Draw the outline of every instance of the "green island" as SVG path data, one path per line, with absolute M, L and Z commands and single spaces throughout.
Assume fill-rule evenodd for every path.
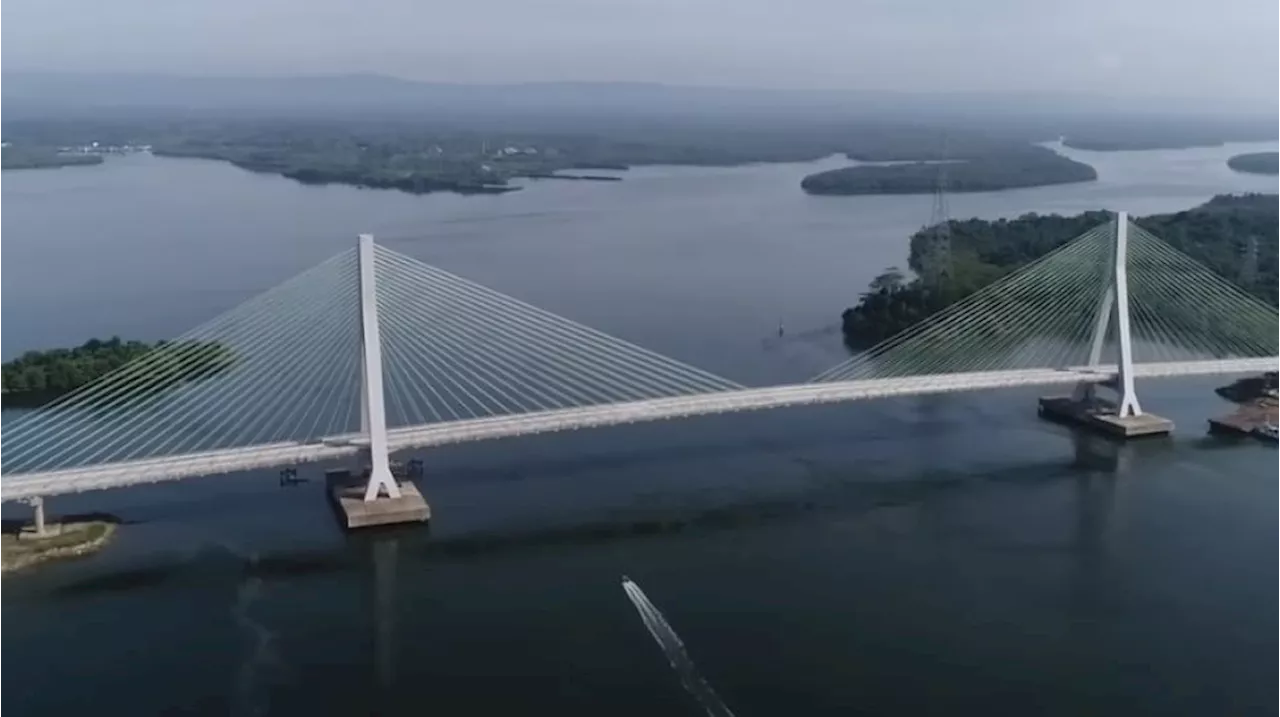
M 107 340 L 93 339 L 77 347 L 28 352 L 0 367 L 3 402 L 6 407 L 34 407 L 42 405 L 78 389 L 134 360 L 150 357 L 139 369 L 121 377 L 108 389 L 93 392 L 93 398 L 108 404 L 119 398 L 161 391 L 184 382 L 203 379 L 225 370 L 235 363 L 235 355 L 231 349 L 216 341 L 187 340 L 151 343 L 124 340 L 114 337 Z
M 1234 171 L 1253 174 L 1276 175 L 1280 172 L 1280 152 L 1260 152 L 1236 155 L 1228 159 L 1227 164 Z
M 855 305 L 842 313 L 842 331 L 846 345 L 854 351 L 864 349 L 913 325 L 1111 218 L 1107 212 L 1095 211 L 1072 216 L 1029 214 L 1015 219 L 950 221 L 951 272 L 932 283 L 919 278 L 908 279 L 900 269 L 890 268 L 874 279 Z M 1280 198 L 1273 194 L 1218 195 L 1205 204 L 1186 211 L 1137 218 L 1137 224 L 1223 276 L 1237 278 L 1244 246 L 1250 237 L 1257 238 L 1257 269 L 1251 282 L 1241 287 L 1275 306 L 1277 302 L 1277 251 Z M 911 236 L 909 267 L 921 276 L 927 273 L 934 230 L 928 227 Z
M 52 168 L 75 166 L 86 166 L 100 164 L 104 161 L 102 156 L 97 154 L 65 153 L 53 147 L 35 146 L 19 146 L 9 145 L 0 150 L 0 169 L 7 170 Z
M 955 192 L 978 192 L 1097 180 L 1097 173 L 1091 166 L 1072 160 L 1044 147 L 1032 145 L 1021 145 L 961 155 L 944 161 L 948 190 Z M 860 165 L 835 169 L 808 175 L 801 182 L 802 189 L 809 194 L 824 195 L 901 194 L 932 192 L 937 184 L 942 166 L 936 162 L 913 161 L 889 164 Z

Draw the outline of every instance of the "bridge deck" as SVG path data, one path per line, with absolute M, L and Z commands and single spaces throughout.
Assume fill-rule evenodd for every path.
M 1115 378 L 1115 366 L 1101 366 L 948 374 L 930 376 L 784 385 L 465 420 L 394 429 L 389 432 L 389 449 L 394 451 L 533 434 L 733 412 L 903 396 L 922 395 L 1085 382 L 1104 383 Z M 359 436 L 345 435 L 308 443 L 290 442 L 5 476 L 0 486 L 0 499 L 5 501 L 94 490 L 333 459 L 355 454 L 363 447 Z M 1268 358 L 1135 364 L 1135 377 L 1148 378 L 1248 373 L 1276 370 L 1278 358 Z

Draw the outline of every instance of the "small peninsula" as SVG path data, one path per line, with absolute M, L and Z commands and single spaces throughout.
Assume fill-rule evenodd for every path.
M 1140 151 L 1172 149 L 1186 149 L 1206 147 L 1218 147 L 1224 145 L 1224 140 L 1217 138 L 1192 137 L 1184 138 L 1171 137 L 1167 138 L 1147 136 L 1126 137 L 1106 136 L 1068 136 L 1063 138 L 1062 145 L 1072 149 L 1100 152 Z
M 93 339 L 75 348 L 31 351 L 0 366 L 3 403 L 6 407 L 38 407 L 80 388 L 132 361 L 151 355 L 151 360 L 126 376 L 122 376 L 116 388 L 95 394 L 100 399 L 110 401 L 125 395 L 159 391 L 184 382 L 206 378 L 225 370 L 234 364 L 235 356 L 231 349 L 215 341 L 186 340 L 179 342 L 160 342 L 153 344 L 114 337 L 107 340 Z
M 1162 150 L 1219 147 L 1228 142 L 1259 141 L 1271 141 L 1275 139 L 1274 124 L 1266 125 L 1258 123 L 1229 121 L 1218 124 L 1211 123 L 1134 121 L 1130 119 L 1116 122 L 1101 122 L 1097 124 L 1064 128 L 1063 145 L 1069 148 L 1088 151 L 1103 152 Z
M 0 535 L 0 571 L 7 573 L 28 568 L 41 563 L 90 555 L 103 549 L 115 535 L 120 520 L 114 516 L 103 514 L 88 514 L 57 519 L 45 525 L 43 534 L 37 533 L 32 527 L 20 521 L 4 521 L 3 531 Z
M 945 280 L 931 286 L 919 278 L 908 279 L 903 271 L 892 267 L 878 276 L 856 304 L 842 313 L 842 330 L 846 346 L 858 351 L 906 329 L 1111 218 L 1107 212 L 1095 211 L 1072 216 L 1028 214 L 1013 220 L 951 220 L 951 272 Z M 1136 222 L 1180 251 L 1219 273 L 1239 282 L 1242 247 L 1252 239 L 1256 245 L 1257 263 L 1251 278 L 1241 287 L 1272 305 L 1277 305 L 1277 253 L 1280 200 L 1275 194 L 1220 195 L 1200 206 L 1187 211 L 1143 217 Z M 910 238 L 909 268 L 918 273 L 926 273 L 932 229 L 923 229 Z
M 906 194 L 933 192 L 938 183 L 940 172 L 945 171 L 947 190 L 954 192 L 979 192 L 1097 180 L 1096 171 L 1090 166 L 1067 158 L 1045 147 L 1025 145 L 960 157 L 946 162 L 945 169 L 935 162 L 918 161 L 889 164 L 867 164 L 825 171 L 805 176 L 801 183 L 802 189 L 809 194 L 826 195 Z
M 372 147 L 345 148 L 339 145 L 315 152 L 302 151 L 296 148 L 226 145 L 164 144 L 153 150 L 159 156 L 222 160 L 249 171 L 279 175 L 308 185 L 340 184 L 373 189 L 389 189 L 414 194 L 449 192 L 460 194 L 501 194 L 521 190 L 510 181 L 518 178 L 599 181 L 619 181 L 620 177 L 582 174 L 561 174 L 563 170 L 598 166 L 558 160 L 555 152 L 550 157 L 540 156 L 538 147 L 504 147 L 493 153 L 479 152 L 456 153 L 434 145 L 426 148 L 388 147 L 372 151 Z M 611 169 L 627 169 L 626 165 L 611 165 Z
M 1260 152 L 1235 155 L 1227 160 L 1228 166 L 1234 171 L 1253 174 L 1272 175 L 1280 174 L 1280 152 Z

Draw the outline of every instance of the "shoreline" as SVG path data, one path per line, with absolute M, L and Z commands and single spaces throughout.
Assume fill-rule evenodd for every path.
M 1278 162 L 1280 162 L 1280 152 L 1257 152 L 1237 154 L 1228 158 L 1226 163 L 1229 169 L 1235 172 L 1260 176 L 1275 176 L 1279 173 L 1278 168 Z
M 854 197 L 877 196 L 916 196 L 936 193 L 936 186 L 919 186 L 865 191 L 815 191 L 802 187 L 802 191 L 812 197 Z M 947 194 L 969 194 L 992 193 L 1096 182 L 1099 178 L 1064 179 L 1006 186 L 997 188 L 983 187 L 948 186 L 946 190 Z
M 88 518 L 70 517 L 60 522 L 47 524 L 45 537 L 36 537 L 27 526 L 19 526 L 15 532 L 7 525 L 0 541 L 0 573 L 7 574 L 27 569 L 40 564 L 86 556 L 98 552 L 107 546 L 115 535 L 120 521 L 113 516 L 95 516 Z

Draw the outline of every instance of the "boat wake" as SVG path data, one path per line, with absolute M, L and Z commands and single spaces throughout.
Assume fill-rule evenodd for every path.
M 732 712 L 699 673 L 684 647 L 683 643 L 659 611 L 650 601 L 638 585 L 625 576 L 622 580 L 622 586 L 628 597 L 636 608 L 649 632 L 662 648 L 672 667 L 677 673 L 687 691 L 694 696 L 711 717 L 734 717 Z
M 251 608 L 262 596 L 265 584 L 261 577 L 248 576 L 240 583 L 231 611 L 233 620 L 248 639 L 250 650 L 238 670 L 233 691 L 232 714 L 256 717 L 270 713 L 268 686 L 266 682 L 273 674 L 283 672 L 284 665 L 276 648 L 276 633 L 252 615 Z M 224 545 L 231 553 L 246 560 L 246 567 L 251 569 L 257 566 L 259 559 L 256 553 L 246 554 L 230 545 Z

